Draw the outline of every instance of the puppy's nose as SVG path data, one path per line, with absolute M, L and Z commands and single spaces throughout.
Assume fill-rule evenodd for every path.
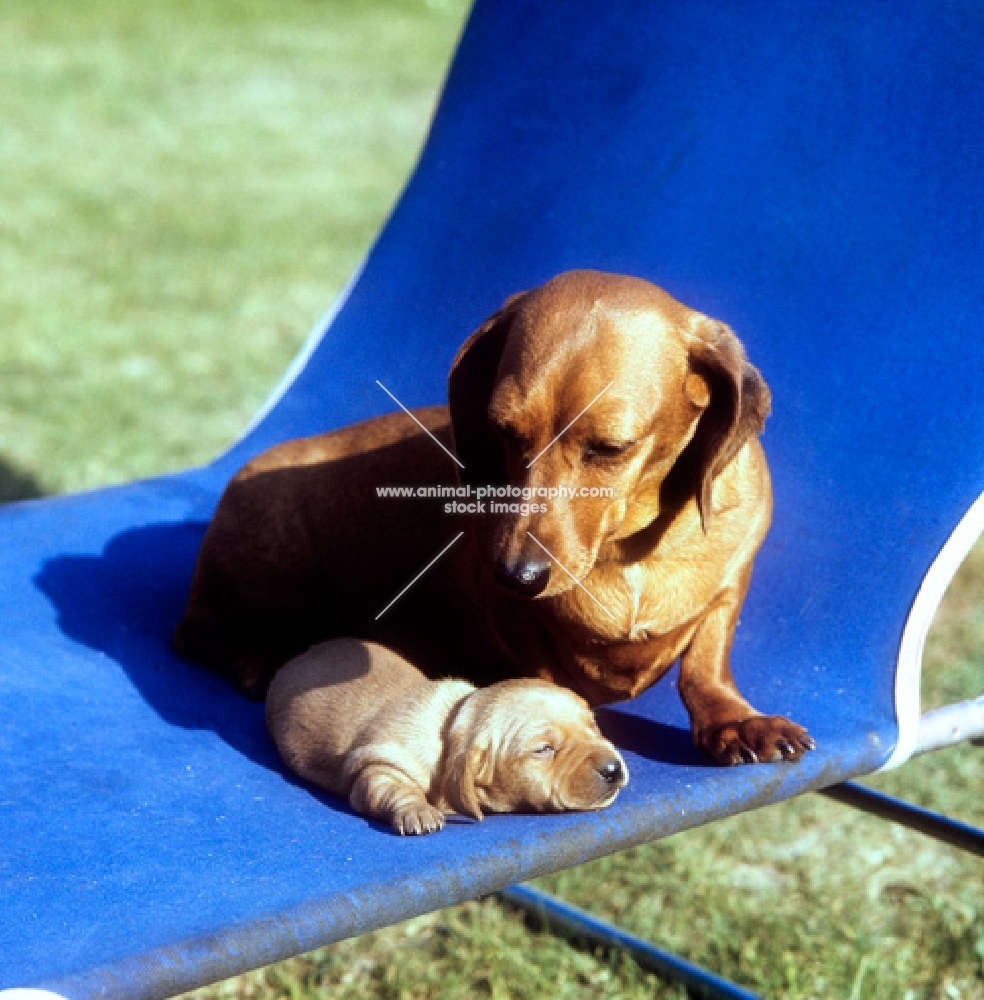
M 502 559 L 498 560 L 495 567 L 495 577 L 499 583 L 523 595 L 532 597 L 542 593 L 549 581 L 551 566 L 549 562 L 533 558 L 529 559 L 521 559 L 514 564 Z
M 597 771 L 606 782 L 610 784 L 618 784 L 624 782 L 625 774 L 622 762 L 614 758 L 609 760 L 597 767 Z

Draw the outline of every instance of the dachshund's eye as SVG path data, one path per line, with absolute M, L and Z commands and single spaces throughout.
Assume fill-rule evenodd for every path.
M 627 453 L 636 442 L 632 441 L 624 442 L 589 441 L 584 445 L 584 457 L 588 460 L 612 460 L 620 457 Z
M 546 742 L 535 745 L 532 751 L 532 756 L 543 759 L 552 758 L 556 753 L 556 748 L 552 743 Z

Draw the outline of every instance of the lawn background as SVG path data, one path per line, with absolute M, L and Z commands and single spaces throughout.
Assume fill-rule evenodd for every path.
M 411 168 L 466 9 L 462 0 L 366 2 L 310 0 L 3 0 L 0 4 L 0 501 L 95 487 L 203 463 L 237 436 L 363 255 Z M 984 864 L 919 836 L 811 795 L 541 880 L 567 898 L 773 998 L 984 998 Z M 425 917 L 200 991 L 198 996 L 378 998 L 464 997 L 683 997 L 620 957 L 576 949 L 527 925 L 519 915 L 488 899 Z M 984 684 L 984 550 L 979 545 L 951 589 L 927 645 L 925 694 L 930 705 L 976 694 Z M 965 746 L 919 760 L 870 784 L 983 825 L 981 750 Z

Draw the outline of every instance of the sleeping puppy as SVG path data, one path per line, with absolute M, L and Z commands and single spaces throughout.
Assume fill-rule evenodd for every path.
M 204 538 L 183 620 L 173 636 L 178 653 L 224 672 L 244 691 L 259 697 L 280 665 L 312 644 L 334 636 L 354 635 L 392 647 L 431 677 L 449 676 L 467 665 L 467 679 L 481 685 L 516 676 L 536 676 L 575 690 L 593 706 L 636 697 L 680 661 L 679 692 L 689 713 L 694 744 L 722 765 L 798 759 L 815 744 L 801 725 L 759 712 L 738 692 L 729 667 L 733 635 L 773 510 L 769 471 L 759 436 L 770 407 L 770 390 L 731 330 L 640 278 L 575 270 L 512 298 L 465 341 L 451 365 L 447 406 L 395 413 L 315 437 L 285 442 L 250 461 L 230 482 Z M 381 486 L 477 488 L 490 485 L 528 491 L 566 490 L 565 498 L 462 510 L 443 500 L 391 499 L 376 492 Z M 421 426 L 464 463 L 461 471 Z
M 483 812 L 552 812 L 600 809 L 610 804 L 628 780 L 626 766 L 613 746 L 601 736 L 589 707 L 573 693 L 538 680 L 509 680 L 480 690 L 461 680 L 430 681 L 403 658 L 381 646 L 352 639 L 339 639 L 318 645 L 283 667 L 270 686 L 266 709 L 267 725 L 285 763 L 299 776 L 347 800 L 356 812 L 391 825 L 400 834 L 422 834 L 441 830 L 447 812 L 482 819 Z

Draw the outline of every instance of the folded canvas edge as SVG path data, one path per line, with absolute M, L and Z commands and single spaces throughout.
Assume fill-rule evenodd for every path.
M 947 540 L 928 570 L 914 600 L 904 627 L 896 667 L 895 690 L 895 704 L 898 729 L 898 741 L 892 754 L 879 770 L 889 770 L 899 767 L 920 749 L 921 700 L 920 693 L 923 652 L 930 626 L 946 590 L 964 560 L 977 540 L 984 532 L 984 493 L 982 493 L 965 514 Z
M 236 439 L 218 456 L 217 460 L 223 457 L 236 448 L 257 429 L 276 407 L 302 372 L 346 304 L 364 272 L 368 259 L 371 253 L 370 249 L 326 312 L 316 322 L 301 348 L 295 356 L 275 387 Z

